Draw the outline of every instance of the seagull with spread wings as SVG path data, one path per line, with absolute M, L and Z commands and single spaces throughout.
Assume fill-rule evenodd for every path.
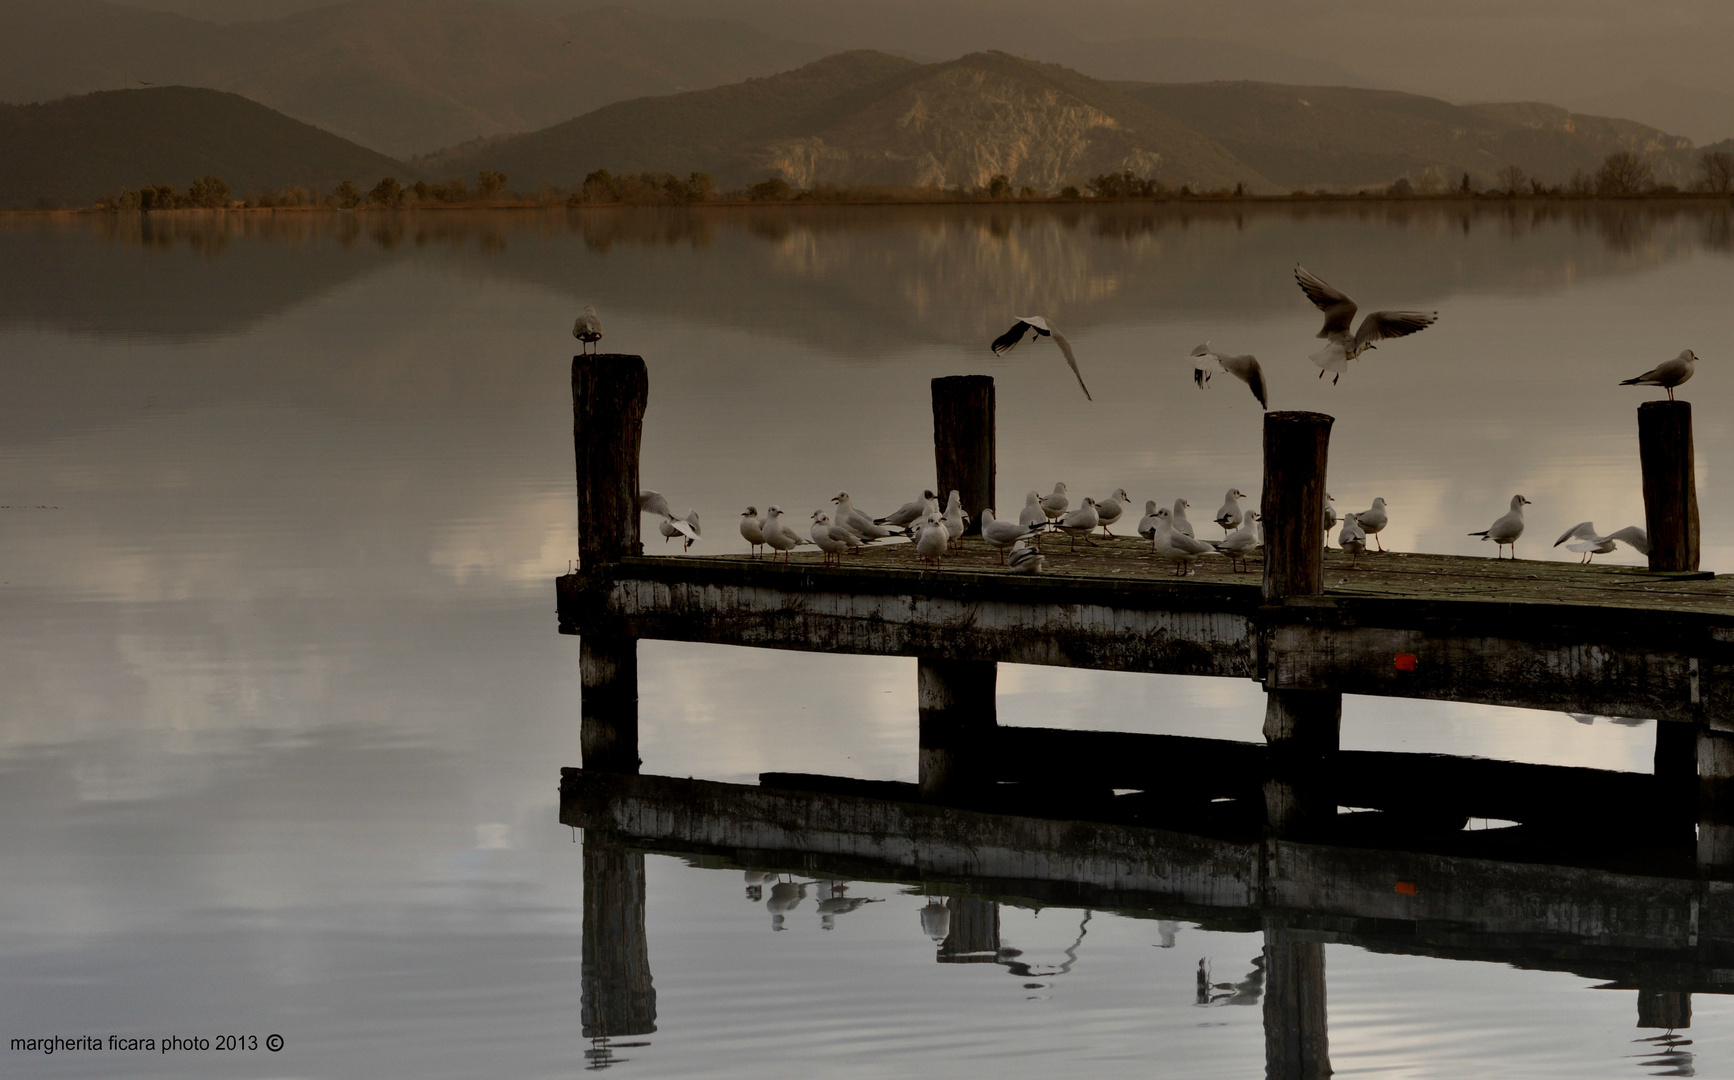
M 1401 311 L 1376 311 L 1364 316 L 1358 328 L 1351 333 L 1352 320 L 1359 309 L 1356 303 L 1347 296 L 1297 264 L 1295 270 L 1296 281 L 1311 302 L 1325 313 L 1325 322 L 1317 337 L 1328 341 L 1326 347 L 1309 357 L 1320 369 L 1320 379 L 1328 372 L 1333 373 L 1333 386 L 1346 369 L 1348 363 L 1383 340 L 1405 336 L 1421 331 L 1437 321 L 1437 312 Z
M 1250 354 L 1231 356 L 1211 350 L 1209 341 L 1193 349 L 1190 355 L 1194 360 L 1194 380 L 1199 389 L 1205 389 L 1213 375 L 1225 372 L 1245 382 L 1262 408 L 1268 409 L 1266 388 L 1262 370 L 1256 358 Z
M 1094 401 L 1083 380 L 1069 340 L 1051 326 L 1045 318 L 1040 316 L 1020 317 L 1013 327 L 992 342 L 991 349 L 997 355 L 1003 355 L 1023 341 L 1026 334 L 1033 332 L 1036 338 L 1051 337 L 1061 351 L 1079 383 L 1088 400 Z

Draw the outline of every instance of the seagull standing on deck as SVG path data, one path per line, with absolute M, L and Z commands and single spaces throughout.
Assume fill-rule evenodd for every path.
M 1379 551 L 1384 551 L 1381 540 L 1377 540 L 1377 535 L 1383 531 L 1388 524 L 1388 516 L 1385 499 L 1377 496 L 1373 501 L 1371 508 L 1356 515 L 1358 526 L 1366 536 L 1374 538 Z
M 1033 539 L 1039 530 L 1022 525 L 996 519 L 992 508 L 984 508 L 981 515 L 981 537 L 991 546 L 999 550 L 1001 564 L 1005 563 L 1006 551 L 1016 543 Z
M 1047 515 L 1042 505 L 1042 496 L 1039 491 L 1031 490 L 1026 497 L 1026 503 L 1019 515 L 1019 524 L 1026 527 L 1033 527 L 1043 524 L 1048 520 Z
M 1019 317 L 1013 327 L 995 339 L 990 348 L 997 355 L 1003 355 L 1024 340 L 1025 335 L 1033 331 L 1035 337 L 1051 337 L 1062 353 L 1078 381 L 1088 400 L 1093 400 L 1083 380 L 1070 342 L 1049 324 L 1045 318 L 1040 316 Z
M 1058 518 L 1067 510 L 1069 503 L 1066 484 L 1062 482 L 1057 482 L 1052 493 L 1040 499 L 1040 504 L 1046 516 L 1050 520 Z
M 1157 555 L 1175 562 L 1178 577 L 1191 573 L 1191 565 L 1199 556 L 1220 554 L 1213 545 L 1196 539 L 1174 528 L 1171 513 L 1167 508 L 1156 511 L 1158 522 L 1152 537 L 1153 548 Z
M 1225 500 L 1214 520 L 1224 529 L 1225 537 L 1240 526 L 1243 515 L 1238 500 L 1247 496 L 1234 487 L 1225 492 Z
M 1619 385 L 1645 385 L 1666 388 L 1669 401 L 1675 400 L 1674 389 L 1690 379 L 1694 373 L 1695 353 L 1690 349 L 1685 349 L 1675 358 L 1664 362 L 1639 376 L 1622 381 Z
M 759 549 L 766 545 L 762 527 L 762 521 L 755 506 L 748 506 L 741 516 L 740 528 L 741 536 L 749 542 L 752 557 L 757 559 L 760 555 Z
M 1058 519 L 1056 523 L 1068 536 L 1071 542 L 1070 548 L 1074 553 L 1076 542 L 1080 537 L 1091 546 L 1097 546 L 1088 538 L 1099 523 L 1099 516 L 1094 498 L 1084 497 L 1081 506 Z
M 799 535 L 781 520 L 782 510 L 777 506 L 773 505 L 768 508 L 761 527 L 765 542 L 773 551 L 783 553 L 785 563 L 789 562 L 789 554 L 795 547 L 812 541 Z
M 1522 507 L 1532 503 L 1520 494 L 1512 496 L 1509 512 L 1497 519 L 1488 530 L 1466 534 L 1480 537 L 1485 541 L 1493 540 L 1500 549 L 1509 544 L 1512 549 L 1512 558 L 1515 559 L 1515 542 L 1524 532 L 1524 520 Z
M 1325 313 L 1325 322 L 1317 337 L 1327 340 L 1327 346 L 1309 358 L 1320 368 L 1320 377 L 1329 372 L 1333 374 L 1333 386 L 1347 368 L 1348 361 L 1375 347 L 1378 341 L 1417 333 L 1437 321 L 1437 312 L 1401 311 L 1375 311 L 1365 316 L 1351 335 L 1351 323 L 1359 307 L 1350 298 L 1297 264 L 1295 271 L 1296 281 L 1311 302 Z
M 1352 568 L 1358 568 L 1358 556 L 1366 552 L 1366 535 L 1357 522 L 1358 515 L 1354 512 L 1344 515 L 1338 541 L 1343 551 L 1351 555 Z
M 892 536 L 903 535 L 905 530 L 898 528 L 889 528 L 878 523 L 868 515 L 853 507 L 851 499 L 847 492 L 840 492 L 831 500 L 837 505 L 836 524 L 854 533 L 865 541 L 872 541 Z
M 936 494 L 931 490 L 924 490 L 921 499 L 910 501 L 885 517 L 873 519 L 878 525 L 907 529 L 930 513 L 938 512 Z
M 1152 540 L 1156 529 L 1161 525 L 1161 519 L 1158 514 L 1157 505 L 1154 500 L 1147 500 L 1145 504 L 1145 513 L 1137 526 L 1137 532 L 1144 540 Z
M 581 342 L 581 351 L 588 345 L 593 353 L 596 342 L 600 341 L 602 334 L 600 320 L 593 306 L 587 304 L 574 323 L 573 334 Z
M 1170 523 L 1173 529 L 1189 537 L 1195 537 L 1194 528 L 1186 516 L 1185 511 L 1191 504 L 1183 498 L 1175 499 L 1172 510 Z
M 843 553 L 860 549 L 862 545 L 860 538 L 848 529 L 832 523 L 830 517 L 822 510 L 816 510 L 812 515 L 812 524 L 810 532 L 813 541 L 822 551 L 825 563 L 829 564 L 834 556 L 841 567 Z
M 1195 360 L 1194 371 L 1194 380 L 1199 389 L 1205 389 L 1214 374 L 1226 372 L 1247 384 L 1253 395 L 1262 408 L 1268 409 L 1266 388 L 1261 367 L 1253 355 L 1227 355 L 1210 350 L 1210 342 L 1205 342 L 1194 349 L 1190 355 Z
M 1112 537 L 1111 526 L 1118 521 L 1123 514 L 1126 506 L 1131 502 L 1129 494 L 1122 488 L 1117 488 L 1105 499 L 1096 500 L 1096 510 L 1105 534 Z

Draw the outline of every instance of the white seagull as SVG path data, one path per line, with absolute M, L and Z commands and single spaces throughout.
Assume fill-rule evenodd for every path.
M 1225 500 L 1214 519 L 1216 523 L 1224 529 L 1225 537 L 1241 524 L 1243 513 L 1237 500 L 1248 497 L 1236 488 L 1230 488 L 1225 494 Z
M 1480 537 L 1485 541 L 1493 540 L 1500 549 L 1509 544 L 1512 548 L 1512 558 L 1515 559 L 1515 542 L 1524 532 L 1524 521 L 1522 507 L 1532 503 L 1520 494 L 1512 496 L 1509 512 L 1497 519 L 1486 531 L 1468 533 L 1467 535 Z
M 916 551 L 923 561 L 930 562 L 937 568 L 939 559 L 945 554 L 949 546 L 949 534 L 940 515 L 930 514 L 916 533 L 915 542 Z
M 1357 522 L 1358 514 L 1350 513 L 1343 516 L 1341 531 L 1338 538 L 1339 545 L 1345 553 L 1351 554 L 1353 568 L 1358 566 L 1358 556 L 1366 551 L 1366 535 Z
M 1040 491 L 1032 490 L 1027 494 L 1025 505 L 1019 514 L 1019 524 L 1028 527 L 1032 527 L 1043 524 L 1048 520 L 1047 515 L 1042 505 L 1042 497 Z
M 930 490 L 924 490 L 922 498 L 905 504 L 885 517 L 874 519 L 875 524 L 903 528 L 907 528 L 925 517 L 926 513 L 937 512 L 936 494 Z
M 1619 385 L 1641 385 L 1662 387 L 1667 390 L 1669 401 L 1675 400 L 1674 389 L 1690 379 L 1694 373 L 1695 353 L 1690 349 L 1685 349 L 1675 358 L 1664 362 L 1639 376 L 1622 381 Z
M 1140 536 L 1146 540 L 1152 540 L 1155 530 L 1160 524 L 1156 502 L 1148 499 L 1145 504 L 1145 515 L 1138 523 L 1137 530 Z
M 581 343 L 581 351 L 588 345 L 593 349 L 602 336 L 600 320 L 593 306 L 587 304 L 574 323 L 573 334 Z
M 995 519 L 993 508 L 984 508 L 981 517 L 981 534 L 984 540 L 999 551 L 1001 564 L 1005 563 L 1007 549 L 1024 540 L 1032 538 L 1037 535 L 1038 529 Z
M 1266 386 L 1259 363 L 1253 355 L 1226 355 L 1211 350 L 1209 341 L 1193 349 L 1190 356 L 1197 361 L 1194 367 L 1194 380 L 1199 389 L 1205 389 L 1214 374 L 1225 372 L 1246 383 L 1261 407 L 1268 409 Z
M 1116 488 L 1107 498 L 1096 500 L 1096 508 L 1100 523 L 1106 535 L 1113 536 L 1110 526 L 1120 519 L 1126 506 L 1131 502 L 1129 494 L 1122 488 Z
M 1100 522 L 1095 499 L 1085 496 L 1080 507 L 1064 515 L 1056 523 L 1068 536 L 1071 543 L 1070 550 L 1075 551 L 1076 542 L 1080 537 L 1091 546 L 1096 546 L 1088 537 Z
M 1388 516 L 1385 499 L 1377 496 L 1373 501 L 1371 508 L 1356 515 L 1359 528 L 1369 537 L 1374 538 L 1379 551 L 1383 552 L 1382 541 L 1376 537 L 1388 524 Z
M 1003 355 L 1021 342 L 1026 334 L 1033 331 L 1037 338 L 1050 336 L 1060 349 L 1088 400 L 1093 400 L 1082 377 L 1070 343 L 1064 336 L 1050 326 L 1046 319 L 1040 316 L 1019 317 L 1013 327 L 995 339 L 990 348 L 997 355 Z
M 701 536 L 699 517 L 695 509 L 689 509 L 688 515 L 682 520 L 669 516 L 659 525 L 659 530 L 665 538 L 665 544 L 671 539 L 677 536 L 684 536 L 683 550 L 689 549 Z
M 1009 566 L 1014 573 L 1038 574 L 1045 564 L 1045 556 L 1037 549 L 1018 541 L 1012 545 L 1009 556 Z
M 761 526 L 766 545 L 775 551 L 784 553 L 784 563 L 789 562 L 789 554 L 796 546 L 813 542 L 797 534 L 781 520 L 782 511 L 779 506 L 771 505 L 767 510 Z
M 1152 536 L 1153 548 L 1157 555 L 1175 562 L 1178 576 L 1184 576 L 1191 572 L 1191 563 L 1201 556 L 1209 554 L 1219 554 L 1211 544 L 1198 540 L 1174 528 L 1170 511 L 1164 508 L 1156 512 L 1158 523 Z
M 1238 560 L 1241 569 L 1247 569 L 1246 555 L 1259 546 L 1259 540 L 1256 525 L 1259 515 L 1256 511 L 1246 511 L 1240 526 L 1222 541 L 1215 544 L 1217 550 L 1230 558 L 1232 570 Z
M 1375 348 L 1378 341 L 1410 335 L 1426 328 L 1437 320 L 1437 312 L 1401 311 L 1375 311 L 1365 316 L 1356 330 L 1350 334 L 1351 323 L 1359 307 L 1350 298 L 1297 264 L 1295 270 L 1296 281 L 1311 302 L 1325 313 L 1325 322 L 1317 337 L 1328 340 L 1327 346 L 1309 358 L 1320 368 L 1320 378 L 1327 372 L 1333 373 L 1333 385 L 1347 368 L 1347 363 L 1366 351 Z
M 1630 526 L 1604 536 L 1597 533 L 1593 522 L 1585 521 L 1564 532 L 1553 546 L 1558 547 L 1565 543 L 1571 551 L 1581 553 L 1583 562 L 1591 562 L 1595 554 L 1605 554 L 1614 551 L 1616 541 L 1623 542 L 1641 554 L 1649 554 L 1649 544 L 1646 531 L 1642 527 Z M 1567 544 L 1568 540 L 1577 542 Z
M 1067 493 L 1067 486 L 1062 482 L 1057 482 L 1052 493 L 1041 498 L 1040 504 L 1047 518 L 1051 520 L 1059 517 L 1069 508 L 1069 499 Z
M 854 533 L 863 540 L 872 541 L 888 537 L 904 535 L 906 530 L 899 528 L 889 528 L 882 525 L 863 512 L 853 507 L 849 494 L 845 492 L 841 492 L 831 500 L 837 505 L 836 523 Z
M 1171 516 L 1171 524 L 1174 529 L 1189 537 L 1195 537 L 1194 528 L 1186 516 L 1185 511 L 1191 504 L 1183 498 L 1175 500 Z
M 759 549 L 765 545 L 765 540 L 761 525 L 761 519 L 755 506 L 749 506 L 742 514 L 739 528 L 742 536 L 748 541 L 752 551 L 752 558 L 760 557 Z
M 1323 513 L 1323 527 L 1326 533 L 1326 546 L 1328 546 L 1329 532 L 1336 525 L 1338 517 L 1334 504 L 1334 498 L 1326 492 Z
M 834 556 L 841 567 L 843 552 L 861 549 L 862 540 L 849 529 L 833 524 L 828 514 L 821 510 L 816 510 L 812 515 L 812 524 L 810 532 L 813 541 L 823 552 L 825 564 L 829 564 Z
M 969 520 L 969 516 L 962 509 L 958 490 L 950 490 L 946 506 L 942 518 L 954 546 L 961 546 L 964 530 Z

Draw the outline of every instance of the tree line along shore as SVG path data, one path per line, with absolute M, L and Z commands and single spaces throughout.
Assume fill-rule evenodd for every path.
M 181 191 L 165 184 L 122 190 L 97 202 L 90 210 L 108 212 L 229 209 L 389 209 L 413 207 L 508 207 L 802 203 L 933 203 L 1220 200 L 1281 201 L 1300 199 L 1463 199 L 1701 198 L 1734 195 L 1734 152 L 1705 150 L 1699 157 L 1699 178 L 1688 189 L 1657 183 L 1652 169 L 1636 152 L 1609 153 L 1597 170 L 1579 169 L 1565 182 L 1555 184 L 1512 165 L 1498 171 L 1495 185 L 1478 185 L 1466 171 L 1455 184 L 1403 177 L 1388 185 L 1347 190 L 1297 189 L 1285 194 L 1252 194 L 1242 185 L 1206 190 L 1125 171 L 1098 175 L 1080 187 L 1069 185 L 1053 191 L 1026 186 L 1016 187 L 1002 174 L 977 187 L 897 187 L 823 184 L 801 189 L 776 176 L 740 189 L 720 191 L 710 174 L 695 171 L 684 177 L 658 172 L 616 175 L 599 169 L 568 190 L 545 184 L 533 192 L 509 192 L 504 172 L 480 171 L 473 186 L 462 179 L 405 184 L 389 176 L 364 191 L 347 179 L 327 192 L 296 185 L 238 196 L 221 177 L 203 176 Z

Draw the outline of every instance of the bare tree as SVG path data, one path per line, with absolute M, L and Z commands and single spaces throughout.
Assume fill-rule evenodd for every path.
M 1633 151 L 1620 151 L 1607 156 L 1595 175 L 1595 190 L 1598 195 L 1632 195 L 1639 194 L 1655 186 L 1653 168 Z
M 1496 177 L 1500 187 L 1509 195 L 1514 196 L 1520 193 L 1526 182 L 1527 178 L 1525 171 L 1516 165 L 1509 165 L 1499 171 Z
M 1734 190 L 1734 153 L 1727 151 L 1705 151 L 1700 158 L 1699 164 L 1703 177 L 1700 183 L 1704 190 L 1720 194 L 1727 194 Z

